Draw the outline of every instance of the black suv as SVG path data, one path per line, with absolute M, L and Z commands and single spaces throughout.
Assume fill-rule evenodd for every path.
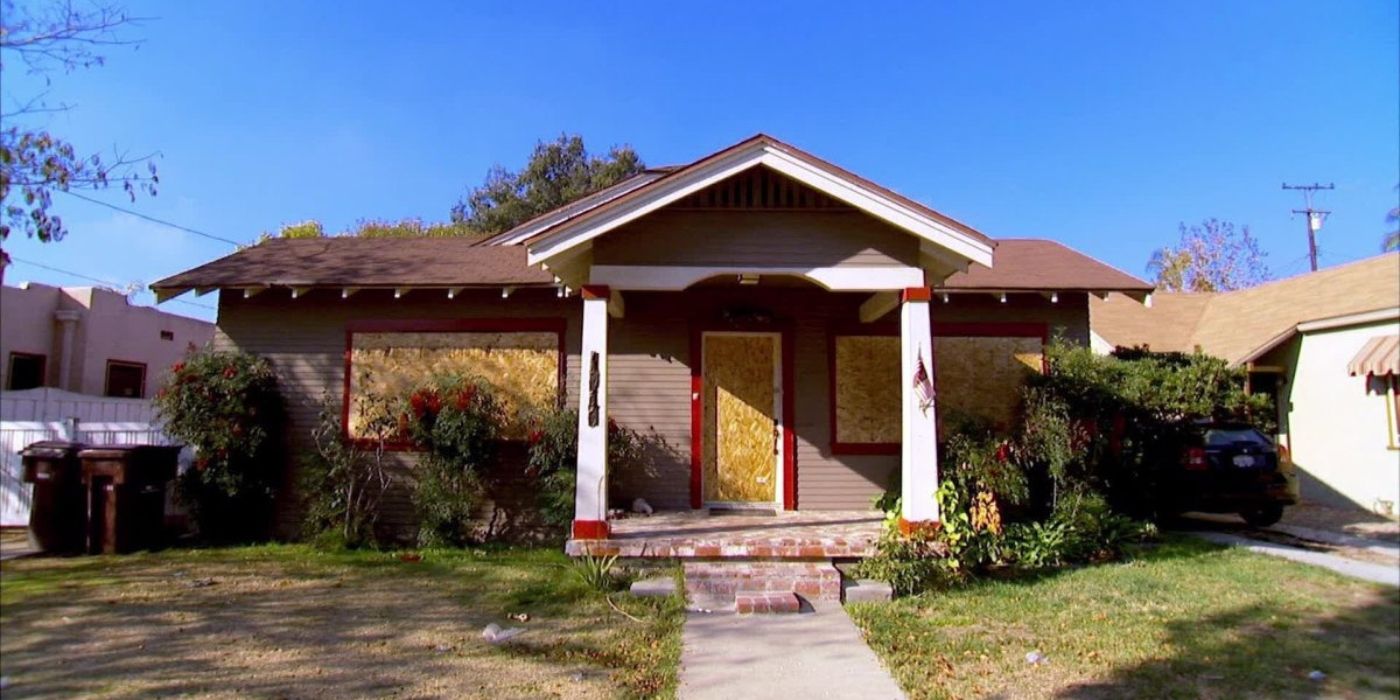
M 1178 469 L 1164 480 L 1173 511 L 1196 511 L 1218 513 L 1239 513 L 1250 526 L 1262 527 L 1274 524 L 1282 517 L 1284 507 L 1298 503 L 1298 489 L 1295 474 L 1286 449 L 1278 447 L 1271 438 L 1247 424 L 1212 421 L 1195 423 L 1185 443 Z

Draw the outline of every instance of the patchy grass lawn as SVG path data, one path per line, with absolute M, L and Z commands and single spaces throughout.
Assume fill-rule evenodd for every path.
M 891 604 L 852 606 L 851 615 L 912 698 L 1016 697 L 1073 698 L 1171 697 L 1190 698 L 1293 697 L 1394 698 L 1400 695 L 1400 592 L 1353 581 L 1323 570 L 1236 549 L 1226 549 L 1190 538 L 1177 537 L 1142 553 L 1134 561 L 1067 571 L 1034 580 L 984 582 L 964 589 L 899 600 Z M 1025 658 L 1033 650 L 1048 660 L 1035 666 Z M 1327 674 L 1321 682 L 1307 678 L 1314 669 Z
M 674 694 L 683 612 L 681 600 L 636 600 L 614 593 L 612 601 L 642 622 L 630 620 L 577 578 L 563 554 L 550 550 L 426 551 L 419 563 L 402 562 L 395 553 L 331 553 L 293 544 L 223 549 L 181 550 L 116 557 L 18 559 L 0 564 L 0 673 L 9 679 L 5 699 L 33 696 L 143 697 L 148 695 L 299 697 L 571 697 L 664 696 Z M 481 632 L 488 623 L 527 631 L 499 647 L 482 642 Z M 508 618 L 517 612 L 530 615 L 525 623 Z

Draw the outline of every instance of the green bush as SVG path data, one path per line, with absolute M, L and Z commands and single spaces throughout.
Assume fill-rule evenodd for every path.
M 560 530 L 567 529 L 574 516 L 577 454 L 578 414 L 574 411 L 561 409 L 536 418 L 529 436 L 528 472 L 537 482 L 537 502 L 541 517 L 547 526 Z M 645 447 L 644 440 L 638 432 L 618 425 L 615 421 L 608 420 L 608 473 L 635 468 L 643 464 Z
M 438 375 L 412 392 L 398 414 L 406 417 L 409 436 L 415 444 L 426 451 L 420 455 L 413 500 L 419 517 L 419 543 L 423 546 L 462 546 L 472 542 L 475 536 L 473 521 L 485 498 L 483 472 L 496 460 L 495 448 L 503 418 L 503 410 L 486 383 L 476 378 L 457 375 Z
M 386 463 L 386 446 L 397 434 L 397 420 L 387 411 L 361 411 L 362 416 L 380 416 L 361 429 L 369 438 L 361 443 L 345 439 L 340 405 L 334 398 L 328 397 L 321 403 L 317 425 L 311 432 L 315 451 L 304 459 L 299 472 L 299 490 L 303 500 L 302 535 L 317 544 L 329 548 L 356 548 L 379 544 L 375 529 L 380 511 L 380 502 L 394 479 Z M 361 401 L 383 401 L 372 397 L 363 397 Z
M 172 366 L 168 378 L 155 395 L 154 403 L 167 435 L 194 448 L 195 462 L 176 482 L 181 498 L 190 508 L 201 537 L 215 541 L 235 541 L 266 536 L 269 523 L 276 478 L 280 470 L 280 445 L 281 403 L 274 371 L 267 361 L 246 353 L 206 351 L 195 353 Z
M 857 578 L 881 580 L 889 583 L 896 594 L 905 595 L 944 588 L 965 580 L 969 572 L 953 554 L 941 534 L 922 532 L 904 535 L 897 528 L 889 527 L 883 532 L 874 555 L 859 562 L 852 568 L 852 574 Z

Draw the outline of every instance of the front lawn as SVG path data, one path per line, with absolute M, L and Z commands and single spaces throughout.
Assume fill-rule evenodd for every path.
M 898 600 L 888 605 L 852 605 L 851 614 L 911 698 L 1016 697 L 1116 698 L 1121 697 L 1397 697 L 1400 693 L 1400 592 L 1357 582 L 1320 569 L 1175 536 L 1127 562 L 1066 571 L 1033 580 L 983 582 L 967 588 Z M 1026 661 L 1033 652 L 1045 657 L 1041 664 Z M 1312 670 L 1326 674 L 1320 681 L 1308 678 Z
M 563 554 L 546 550 L 426 551 L 417 563 L 388 552 L 329 553 L 294 544 L 221 549 L 181 550 L 117 557 L 19 559 L 0 564 L 0 672 L 8 681 L 5 698 L 39 696 L 358 697 L 370 696 L 447 697 L 569 697 L 662 696 L 674 694 L 683 611 L 680 599 L 638 600 L 614 594 L 614 603 L 642 622 L 630 620 L 577 578 Z M 486 644 L 480 635 L 487 624 L 523 628 L 526 632 L 503 645 Z M 508 617 L 520 613 L 530 616 L 523 622 Z

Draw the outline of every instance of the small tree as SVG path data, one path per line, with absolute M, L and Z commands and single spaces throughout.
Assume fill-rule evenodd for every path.
M 316 451 L 306 459 L 300 474 L 301 493 L 304 501 L 303 534 L 321 544 L 354 548 L 377 543 L 375 527 L 378 520 L 380 502 L 394 480 L 386 460 L 388 443 L 397 436 L 397 420 L 391 412 L 369 408 L 359 413 L 368 418 L 368 424 L 360 426 L 364 441 L 347 440 L 344 433 L 340 402 L 337 397 L 327 396 L 321 403 L 317 425 L 311 432 Z M 384 402 L 383 397 L 363 396 L 357 400 L 364 403 Z
M 1263 259 L 1266 255 L 1245 225 L 1237 233 L 1235 224 L 1212 218 L 1190 228 L 1183 223 L 1179 225 L 1180 241 L 1176 247 L 1165 247 L 1155 250 L 1147 266 L 1160 290 L 1175 292 L 1222 292 L 1254 286 L 1268 280 L 1270 273 Z
M 554 141 L 538 143 L 524 169 L 514 173 L 498 165 L 489 171 L 484 184 L 471 190 L 452 210 L 452 221 L 464 223 L 473 230 L 483 234 L 493 234 L 505 231 L 527 220 L 615 184 L 643 170 L 645 166 L 631 146 L 614 147 L 604 156 L 590 156 L 580 135 L 562 135 Z
M 174 365 L 165 384 L 157 392 L 154 402 L 167 434 L 195 450 L 194 467 L 181 476 L 178 484 L 182 500 L 189 504 L 202 536 L 216 540 L 235 540 L 264 535 L 272 502 L 274 482 L 279 464 L 280 401 L 275 374 L 267 361 L 242 352 L 199 352 Z

